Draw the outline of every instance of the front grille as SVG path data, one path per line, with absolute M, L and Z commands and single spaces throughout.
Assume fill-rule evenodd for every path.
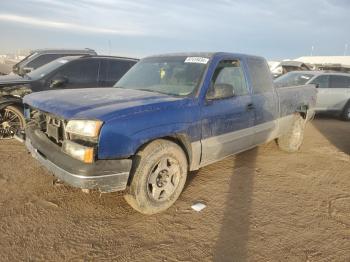
M 53 140 L 58 144 L 62 144 L 65 139 L 67 139 L 67 134 L 65 131 L 66 126 L 66 122 L 64 120 L 48 114 L 45 115 L 46 119 L 45 123 L 46 125 L 46 130 L 45 132 L 48 137 Z
M 61 118 L 51 114 L 36 109 L 30 108 L 29 109 L 30 113 L 29 114 L 30 118 L 27 124 L 28 125 L 34 126 L 41 131 L 45 133 L 50 140 L 57 144 L 61 146 L 64 140 L 69 139 L 68 136 L 67 132 L 65 131 L 66 127 L 67 121 Z
M 55 144 L 62 148 L 63 142 L 69 140 L 80 145 L 88 147 L 93 148 L 94 155 L 94 159 L 97 159 L 98 143 L 98 138 L 91 138 L 78 135 L 66 132 L 67 122 L 69 121 L 57 116 L 50 113 L 44 112 L 35 108 L 32 108 L 25 104 L 25 116 L 27 121 L 26 128 L 34 129 L 34 133 L 40 130 L 41 138 L 44 133 L 50 141 Z M 63 152 L 69 154 L 63 150 Z

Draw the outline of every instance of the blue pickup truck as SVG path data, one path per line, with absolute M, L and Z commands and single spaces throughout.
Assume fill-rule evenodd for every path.
M 316 99 L 316 88 L 312 85 L 280 88 L 275 89 L 266 60 L 260 57 L 239 54 L 223 53 L 186 53 L 180 54 L 161 55 L 144 58 L 139 62 L 112 88 L 85 89 L 48 91 L 27 95 L 24 99 L 26 120 L 26 146 L 33 156 L 37 159 L 60 180 L 74 187 L 85 189 L 97 189 L 103 192 L 125 191 L 125 199 L 136 210 L 145 214 L 153 214 L 167 209 L 176 201 L 184 187 L 188 173 L 231 155 L 235 154 L 275 139 L 280 148 L 288 152 L 296 152 L 302 144 L 305 124 L 313 115 L 313 109 Z

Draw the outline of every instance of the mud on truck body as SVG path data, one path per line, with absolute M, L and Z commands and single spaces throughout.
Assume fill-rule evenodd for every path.
M 35 158 L 59 179 L 74 187 L 110 192 L 124 190 L 126 201 L 135 209 L 144 214 L 152 214 L 166 210 L 176 201 L 184 187 L 188 173 L 231 155 L 241 152 L 272 140 L 276 140 L 280 148 L 288 152 L 296 152 L 302 144 L 305 124 L 313 115 L 316 93 L 315 85 L 311 85 L 274 89 L 271 73 L 264 58 L 240 54 L 222 53 L 189 53 L 147 57 L 140 61 L 111 88 L 51 91 L 28 95 L 24 99 L 26 116 L 28 123 L 26 129 L 26 146 Z

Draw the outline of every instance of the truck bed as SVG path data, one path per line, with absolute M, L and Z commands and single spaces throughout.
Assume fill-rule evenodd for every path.
M 304 85 L 300 86 L 296 86 L 284 87 L 275 88 L 279 99 L 279 117 L 281 118 L 290 114 L 294 113 L 296 109 L 302 109 L 303 105 L 309 104 L 310 106 L 314 107 L 316 100 L 317 90 L 314 85 Z M 311 100 L 311 105 L 310 103 Z

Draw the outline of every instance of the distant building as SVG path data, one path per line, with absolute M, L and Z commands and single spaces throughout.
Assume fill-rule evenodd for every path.
M 12 67 L 21 60 L 25 58 L 26 57 L 21 54 L 0 54 L 0 75 L 4 75 L 8 74 L 12 72 Z
M 350 56 L 304 56 L 293 60 L 311 64 L 340 64 L 349 65 L 350 67 Z
M 315 70 L 331 70 L 345 72 L 350 72 L 350 56 L 303 56 L 305 57 L 300 57 L 294 60 L 295 61 L 306 63 L 313 65 Z

